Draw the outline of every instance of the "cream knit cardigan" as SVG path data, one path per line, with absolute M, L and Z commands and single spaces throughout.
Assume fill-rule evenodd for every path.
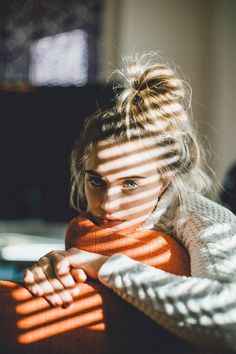
M 191 277 L 179 276 L 142 264 L 123 255 L 115 255 L 111 257 L 104 263 L 99 272 L 99 279 L 103 284 L 111 289 L 124 299 L 139 309 L 161 326 L 189 341 L 206 346 L 236 350 L 236 218 L 231 212 L 220 205 L 198 194 L 193 193 L 190 198 L 187 221 L 179 227 L 176 236 L 179 241 L 185 246 L 189 253 L 191 261 Z M 157 228 L 159 223 L 165 223 L 179 210 L 174 207 L 172 192 L 167 190 L 161 199 L 156 210 L 149 219 L 147 224 Z

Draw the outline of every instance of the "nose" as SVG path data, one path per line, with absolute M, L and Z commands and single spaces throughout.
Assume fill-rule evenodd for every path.
M 115 211 L 119 210 L 120 204 L 120 199 L 119 192 L 118 188 L 112 187 L 114 188 L 111 188 L 107 189 L 102 202 L 101 207 L 106 213 L 111 213 Z

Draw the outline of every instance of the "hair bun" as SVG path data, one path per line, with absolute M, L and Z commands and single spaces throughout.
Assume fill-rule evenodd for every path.
M 130 117 L 135 117 L 139 120 L 145 119 L 144 114 L 149 122 L 165 119 L 170 117 L 170 113 L 176 117 L 181 112 L 182 117 L 186 118 L 185 114 L 183 114 L 183 100 L 185 97 L 185 88 L 182 80 L 179 79 L 171 68 L 164 64 L 155 63 L 156 56 L 149 57 L 145 56 L 141 57 L 137 57 L 128 61 L 123 72 L 120 72 L 125 80 L 123 90 L 117 100 L 117 108 L 118 112 Z
M 136 93 L 141 93 L 142 91 L 146 91 L 153 94 L 158 95 L 164 95 L 168 94 L 169 99 L 180 99 L 184 98 L 185 94 L 184 88 L 181 80 L 177 78 L 172 69 L 163 64 L 152 64 L 151 66 L 148 64 L 143 64 L 136 60 L 130 63 L 128 71 L 130 77 L 128 79 L 132 88 L 138 92 Z

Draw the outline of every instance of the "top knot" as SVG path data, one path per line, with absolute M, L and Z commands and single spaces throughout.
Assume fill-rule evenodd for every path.
M 127 123 L 133 121 L 145 123 L 158 124 L 164 120 L 167 125 L 171 125 L 171 119 L 176 119 L 177 115 L 179 120 L 181 120 L 180 116 L 185 119 L 186 117 L 183 111 L 183 100 L 185 97 L 185 90 L 183 81 L 179 79 L 171 68 L 166 65 L 153 62 L 154 57 L 150 59 L 145 56 L 140 58 L 137 57 L 129 61 L 122 72 L 120 72 L 124 80 L 123 89 L 117 98 L 117 102 L 116 106 L 119 114 L 125 115 Z
M 176 99 L 180 99 L 184 98 L 185 94 L 184 88 L 181 80 L 176 77 L 172 69 L 163 64 L 153 64 L 149 66 L 148 63 L 142 63 L 137 60 L 131 62 L 128 68 L 127 73 L 128 75 L 127 80 L 130 84 L 131 87 L 139 93 L 144 90 L 151 91 L 157 95 L 169 94 L 169 98 Z

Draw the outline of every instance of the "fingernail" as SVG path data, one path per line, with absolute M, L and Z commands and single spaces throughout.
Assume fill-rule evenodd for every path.
M 67 301 L 69 302 L 64 302 L 62 306 L 62 308 L 66 309 L 69 308 L 73 306 L 73 301 Z

